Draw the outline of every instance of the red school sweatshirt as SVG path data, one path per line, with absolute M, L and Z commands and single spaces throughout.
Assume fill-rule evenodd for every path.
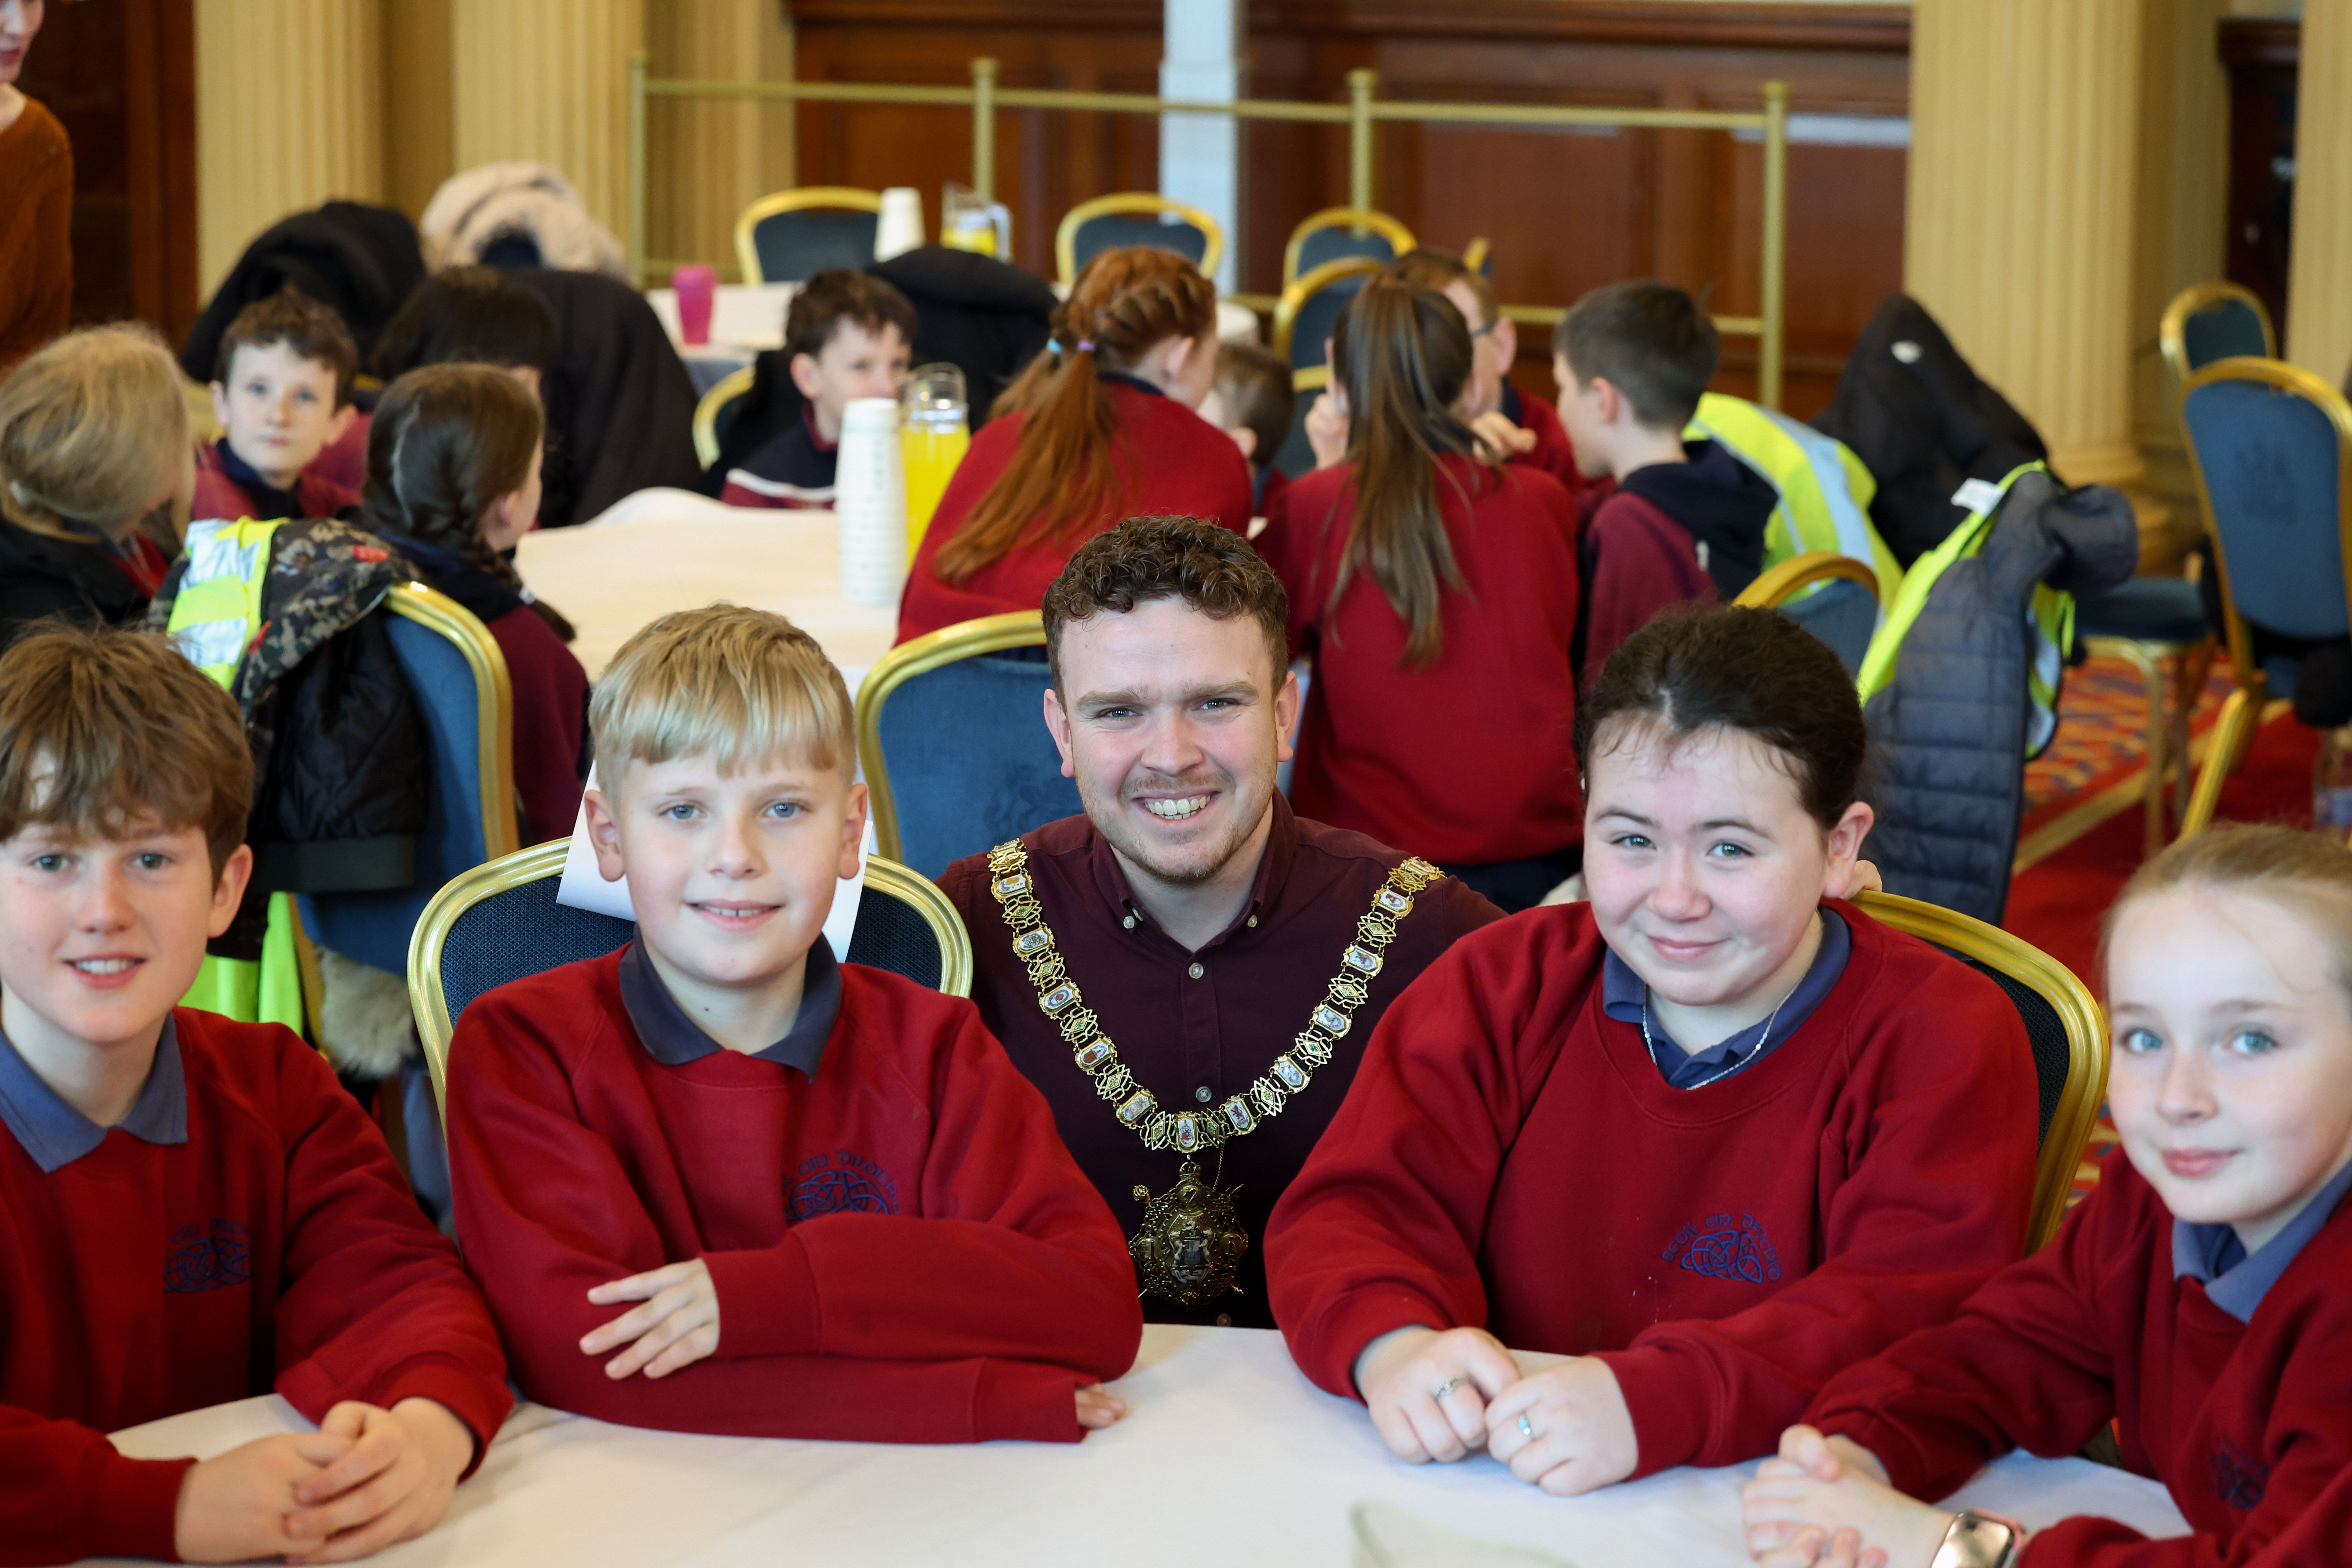
M 2242 1322 L 2210 1300 L 2203 1283 L 2174 1273 L 2173 1215 L 2119 1150 L 2108 1156 L 2099 1184 L 2047 1247 L 1994 1277 L 1947 1323 L 1921 1330 L 1829 1383 L 1805 1419 L 1872 1450 L 1904 1492 L 1940 1500 L 2012 1445 L 2051 1458 L 2073 1454 L 2113 1417 L 2125 1468 L 2163 1480 L 2194 1534 L 2152 1541 L 2116 1521 L 2079 1515 L 2031 1535 L 2022 1556 L 2025 1568 L 2334 1568 L 2352 1559 L 2352 1204 L 2341 1204 Z
M 1619 487 L 1599 503 L 1584 531 L 1585 605 L 1578 652 L 1587 679 L 1596 677 L 1612 651 L 1665 606 L 1688 601 L 1710 604 L 1717 600 L 1715 585 L 1698 559 L 1691 533 L 1649 500 Z
M 1393 1004 L 1374 1032 L 1347 1102 L 1275 1212 L 1267 1245 L 1272 1302 L 1296 1361 L 1320 1387 L 1353 1396 L 1352 1365 L 1366 1344 L 1401 1326 L 1483 1326 L 1513 1348 L 1601 1356 L 1617 1376 L 1639 1437 L 1638 1476 L 1683 1463 L 1717 1467 L 1768 1454 L 1829 1376 L 1916 1329 L 1938 1321 L 2023 1247 L 2032 1179 L 2038 1104 L 2034 1069 L 2019 1016 L 1993 982 L 1839 901 L 1853 942 L 1844 972 L 1814 1013 L 1752 1068 L 1694 1090 L 1668 1087 L 1635 1026 L 1601 1011 L 1602 942 L 1587 904 L 1531 910 L 1463 938 Z
M 1102 388 L 1112 410 L 1113 506 L 1092 521 L 1041 515 L 1029 525 L 1026 540 L 959 584 L 940 581 L 931 568 L 938 552 L 1011 466 L 1027 415 L 1019 412 L 991 421 L 973 437 L 921 540 L 904 591 L 897 639 L 899 643 L 968 619 L 1040 607 L 1045 591 L 1081 543 L 1131 516 L 1192 515 L 1244 535 L 1254 514 L 1253 482 L 1247 464 L 1231 438 L 1182 404 L 1127 378 L 1103 378 Z
M 673 1430 L 866 1441 L 1078 1440 L 1075 1390 L 1127 1372 L 1142 1333 L 1132 1267 L 1107 1206 L 1055 1137 L 1048 1107 L 984 1029 L 972 1005 L 875 969 L 843 964 L 840 1009 L 814 1075 L 724 1049 L 674 1068 L 656 1061 L 638 1039 L 621 999 L 618 952 L 509 984 L 467 1007 L 452 1041 L 447 1127 L 459 1238 L 507 1338 L 518 1384 L 533 1401 L 611 1422 Z M 623 1310 L 587 1301 L 592 1286 L 698 1256 L 709 1266 L 721 1309 L 718 1353 L 659 1381 L 608 1378 L 578 1341 Z
M 1304 476 L 1284 492 L 1257 542 L 1288 593 L 1291 650 L 1315 660 L 1289 796 L 1297 813 L 1444 864 L 1475 864 L 1550 853 L 1581 841 L 1581 802 L 1573 748 L 1576 681 L 1569 653 L 1579 605 L 1574 505 L 1556 480 L 1534 468 L 1491 469 L 1462 457 L 1442 458 L 1436 486 L 1441 518 L 1465 587 L 1440 590 L 1441 653 L 1436 664 L 1417 670 L 1402 663 L 1408 628 L 1368 569 L 1353 570 L 1336 610 L 1329 599 L 1344 563 L 1354 518 L 1354 471 L 1345 465 Z
M 54 1563 L 100 1554 L 173 1558 L 176 1501 L 191 1459 L 134 1460 L 117 1453 L 104 1433 L 275 1390 L 313 1422 L 347 1398 L 385 1407 L 415 1395 L 447 1406 L 486 1448 L 511 1405 L 499 1342 L 481 1297 L 449 1245 L 419 1213 L 380 1134 L 320 1056 L 288 1030 L 183 1008 L 172 1014 L 185 1091 L 185 1142 L 153 1144 L 117 1127 L 94 1150 L 47 1173 L 5 1128 L 0 1134 L 0 1564 Z

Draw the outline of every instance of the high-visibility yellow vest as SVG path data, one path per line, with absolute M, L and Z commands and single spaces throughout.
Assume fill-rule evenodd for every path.
M 2046 464 L 2036 460 L 2015 468 L 1995 486 L 1971 479 L 1953 500 L 1973 508 L 1936 549 L 1920 557 L 1905 575 L 1900 592 L 1886 608 L 1861 666 L 1856 682 L 1864 702 L 1892 681 L 1896 670 L 1901 642 L 1921 611 L 1934 583 L 1951 563 L 1978 555 L 1991 531 L 1992 523 L 2013 484 L 2025 473 L 2048 470 Z M 2057 705 L 2066 655 L 2074 641 L 2075 605 L 2073 595 L 2036 583 L 2026 613 L 2033 644 L 2028 668 L 2027 758 L 2038 756 L 2053 740 L 2058 721 Z
M 1875 494 L 1875 480 L 1856 455 L 1837 439 L 1801 423 L 1738 397 L 1711 393 L 1704 395 L 1685 437 L 1715 439 L 1772 485 L 1780 498 L 1767 529 L 1763 563 L 1767 569 L 1796 554 L 1818 551 L 1845 555 L 1869 565 L 1878 577 L 1881 611 L 1893 603 L 1905 577 L 1901 567 L 1871 522 L 1867 510 Z
M 262 598 L 278 521 L 206 520 L 192 526 L 184 551 L 187 562 L 166 628 L 175 646 L 225 689 L 233 689 L 237 668 L 260 634 Z M 291 896 L 281 892 L 270 896 L 261 959 L 257 962 L 208 956 L 182 1005 L 247 1021 L 277 1022 L 301 1032 L 304 1025 Z

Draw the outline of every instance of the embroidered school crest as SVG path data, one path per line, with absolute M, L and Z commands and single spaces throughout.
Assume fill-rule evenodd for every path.
M 2209 1457 L 2210 1483 L 2214 1495 L 2226 1505 L 2249 1512 L 2263 1501 L 2270 1468 L 2225 1436 L 2220 1440 Z
M 250 1250 L 245 1224 L 217 1217 L 206 1223 L 185 1226 L 173 1235 L 173 1247 L 164 1264 L 164 1288 L 167 1293 L 191 1293 L 245 1284 L 250 1278 Z
M 798 1223 L 835 1213 L 898 1214 L 898 1201 L 893 1179 L 874 1162 L 844 1150 L 834 1153 L 815 1155 L 802 1163 L 789 1197 L 792 1218 Z
M 1782 1277 L 1776 1252 L 1759 1222 L 1751 1215 L 1717 1214 L 1681 1226 L 1661 1256 L 1664 1259 L 1706 1278 L 1742 1280 L 1753 1284 L 1776 1283 Z

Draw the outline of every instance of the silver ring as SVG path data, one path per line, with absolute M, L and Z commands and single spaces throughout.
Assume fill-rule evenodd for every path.
M 1522 1413 L 1517 1420 L 1517 1430 L 1523 1438 L 1533 1439 L 1535 1433 L 1528 1414 Z
M 1464 1384 L 1466 1379 L 1459 1374 L 1450 1377 L 1433 1387 L 1430 1392 L 1433 1399 L 1441 1401 Z

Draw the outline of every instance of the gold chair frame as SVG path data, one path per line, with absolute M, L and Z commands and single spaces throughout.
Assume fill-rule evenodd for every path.
M 753 236 L 758 224 L 764 219 L 782 213 L 815 208 L 880 213 L 880 193 L 858 187 L 833 186 L 805 186 L 772 193 L 751 203 L 739 215 L 734 226 L 734 245 L 743 282 L 758 286 L 766 282 Z
M 1736 596 L 1734 604 L 1744 607 L 1777 608 L 1818 584 L 1838 578 L 1855 583 L 1868 591 L 1874 602 L 1879 596 L 1880 583 L 1873 566 L 1835 552 L 1817 551 L 1794 554 L 1763 572 Z
M 2230 585 L 2230 573 L 2196 442 L 2186 441 L 2208 535 L 2214 541 L 2213 563 L 2224 613 L 2225 638 L 2238 685 L 2226 700 L 2211 732 L 2179 836 L 2183 840 L 2202 831 L 2212 817 L 2226 774 L 2237 767 L 2261 718 L 2268 697 L 2263 675 L 2252 659 L 2249 629 L 2237 609 Z M 2275 360 L 2238 356 L 2219 360 L 2189 376 L 2180 392 L 2184 430 L 2186 402 L 2195 391 L 2223 381 L 2242 381 L 2265 385 L 2315 405 L 2328 419 L 2337 437 L 2339 551 L 2345 566 L 2347 604 L 2352 604 L 2352 406 L 2336 388 L 2306 370 Z
M 478 747 L 483 764 L 478 783 L 478 808 L 489 862 L 514 853 L 520 840 L 512 758 L 512 686 L 502 651 L 484 624 L 455 600 L 418 581 L 395 585 L 383 602 L 383 609 L 431 629 L 456 646 L 475 677 L 478 724 Z M 303 926 L 297 903 L 293 926 L 299 975 L 313 1044 L 323 1049 L 323 977 L 315 941 Z
M 2260 298 L 2238 283 L 2218 280 L 2192 285 L 2183 289 L 2169 301 L 2160 320 L 2159 336 L 2162 356 L 2178 384 L 2185 383 L 2192 374 L 2187 363 L 2185 327 L 2189 319 L 2221 300 L 2235 300 L 2251 306 L 2262 326 L 2265 345 L 2263 358 L 2276 359 L 2277 344 L 2274 328 Z
M 2105 1092 L 2109 1061 L 2107 1025 L 2102 1008 L 2088 988 L 2066 967 L 2024 941 L 1967 915 L 1922 901 L 1879 892 L 1864 892 L 1853 900 L 1859 909 L 1886 926 L 1984 964 L 2036 993 L 2050 1005 L 2063 1028 L 2068 1047 L 2069 1068 L 2047 1131 L 2038 1149 L 2028 1236 L 2029 1252 L 2045 1245 L 2058 1228 Z
M 1491 242 L 1486 236 L 1473 237 L 1462 253 L 1463 265 L 1472 271 L 1484 271 L 1491 247 Z
M 446 1126 L 446 1075 L 453 1028 L 440 972 L 448 938 L 458 919 L 476 904 L 500 892 L 561 875 L 571 840 L 551 840 L 467 871 L 445 885 L 421 915 L 408 954 L 407 984 L 418 1035 L 425 1055 L 436 1106 Z M 969 997 L 974 964 L 969 937 L 952 903 L 937 886 L 903 865 L 876 854 L 865 859 L 865 884 L 913 907 L 940 945 L 940 992 L 961 997 Z
M 1224 241 L 1222 226 L 1211 214 L 1196 206 L 1153 192 L 1113 193 L 1079 203 L 1066 212 L 1056 229 L 1055 247 L 1058 281 L 1066 289 L 1075 283 L 1078 270 L 1076 257 L 1077 229 L 1093 217 L 1134 213 L 1146 213 L 1179 216 L 1204 235 L 1204 247 L 1198 268 L 1203 276 L 1213 277 L 1222 258 Z
M 1390 265 L 1369 257 L 1341 258 L 1315 268 L 1286 287 L 1276 302 L 1273 318 L 1273 352 L 1286 363 L 1289 358 L 1298 313 L 1309 300 L 1333 284 L 1351 277 L 1382 274 L 1390 271 Z
M 749 392 L 755 382 L 755 366 L 744 366 L 721 378 L 698 401 L 691 426 L 693 442 L 700 463 L 707 471 L 720 456 L 720 445 L 716 429 L 717 416 L 727 404 Z
M 895 647 L 868 670 L 856 697 L 858 757 L 868 785 L 877 852 L 896 862 L 903 852 L 898 816 L 879 738 L 880 713 L 890 694 L 908 679 L 933 669 L 968 658 L 1015 647 L 1041 646 L 1045 642 L 1041 611 L 1018 611 L 958 623 Z
M 1343 227 L 1371 230 L 1389 239 L 1395 258 L 1401 258 L 1419 244 L 1413 233 L 1400 219 L 1376 210 L 1335 205 L 1309 215 L 1295 226 L 1285 247 L 1281 279 L 1286 289 L 1299 277 L 1299 260 L 1307 239 L 1313 234 L 1328 228 Z

